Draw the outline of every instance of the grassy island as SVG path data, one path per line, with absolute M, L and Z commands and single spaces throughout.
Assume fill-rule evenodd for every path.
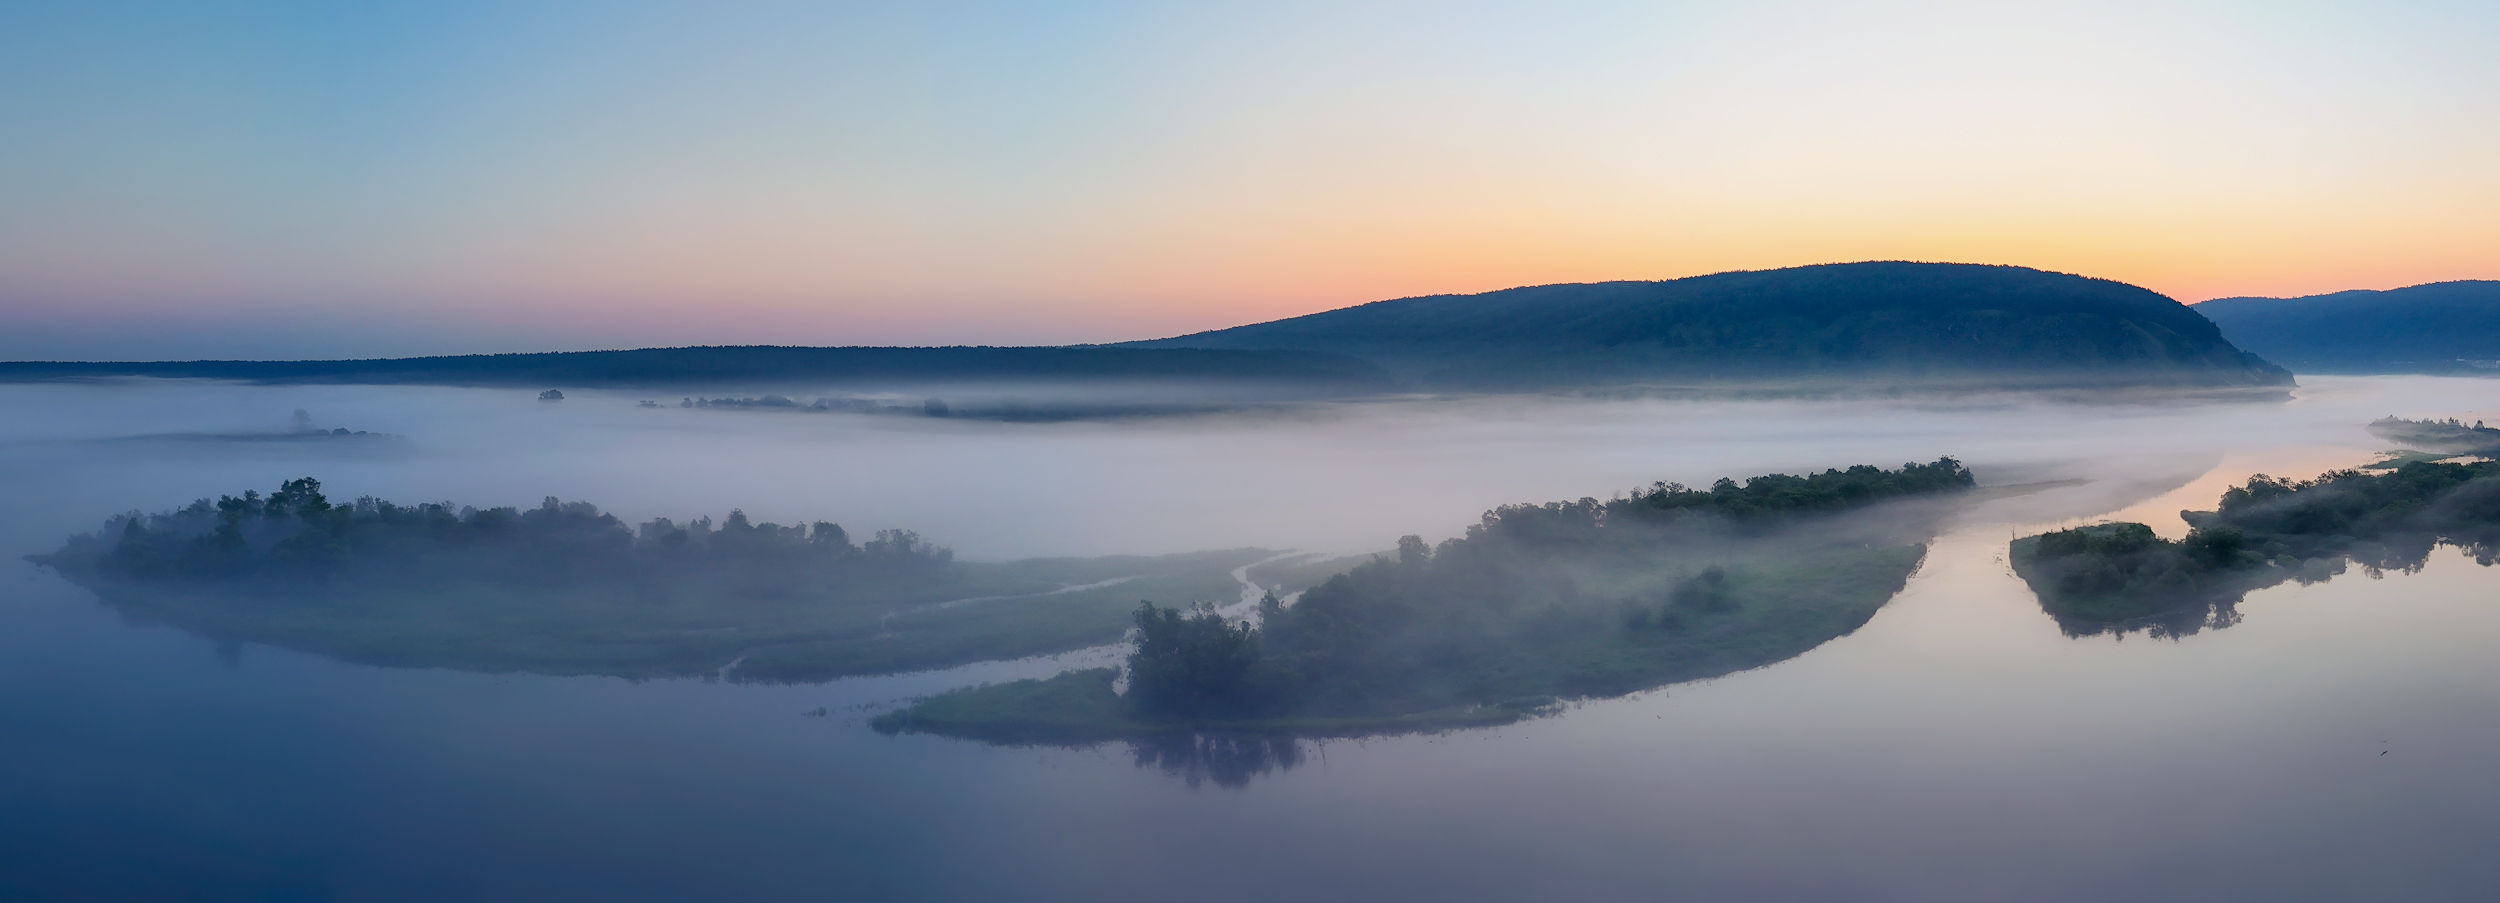
M 2193 528 L 2182 541 L 2162 540 L 2146 524 L 2100 524 L 2016 539 L 2010 547 L 2010 561 L 2066 633 L 2077 636 L 2137 630 L 2176 636 L 2237 622 L 2236 603 L 2250 590 L 2287 581 L 2318 582 L 2343 572 L 2350 561 L 2373 573 L 2419 570 L 2438 545 L 2459 546 L 2487 567 L 2500 557 L 2500 462 L 2457 464 L 2414 462 L 2382 474 L 2345 469 L 2297 483 L 2260 474 L 2223 495 L 2215 512 L 2181 512 Z
M 590 504 L 548 498 L 537 508 L 468 508 L 444 502 L 401 506 L 369 497 L 333 505 L 315 479 L 290 480 L 266 498 L 254 490 L 154 515 L 126 514 L 36 560 L 89 589 L 128 615 L 216 636 L 298 649 L 368 664 L 635 677 L 718 675 L 747 680 L 796 681 L 920 669 L 1062 651 L 1118 640 L 1127 625 L 1129 602 L 1142 594 L 1170 599 L 1239 598 L 1232 570 L 1269 556 L 1256 548 L 1164 556 L 970 563 L 906 530 L 884 530 L 857 544 L 834 522 L 789 526 L 752 522 L 741 512 L 683 523 L 661 518 L 633 527 Z
M 875 719 L 879 730 L 928 732 L 1004 742 L 1081 742 L 1171 732 L 1222 731 L 1350 735 L 1504 723 L 1552 708 L 1559 699 L 1610 696 L 1752 668 L 1793 657 L 1864 624 L 1914 572 L 1948 498 L 1973 486 L 1961 463 L 1947 458 L 1892 470 L 1863 466 L 1805 476 L 1771 475 L 1699 489 L 1660 483 L 1621 499 L 1506 506 L 1486 513 L 1464 536 L 1430 547 L 1417 538 L 1306 591 L 1290 606 L 1270 594 L 1254 622 L 1229 620 L 1211 609 L 1184 610 L 1142 603 L 1135 609 L 1127 692 L 1116 692 L 1117 671 L 1103 669 L 949 692 Z

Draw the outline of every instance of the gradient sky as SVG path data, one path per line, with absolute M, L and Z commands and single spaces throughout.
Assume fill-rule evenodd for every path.
M 1164 336 L 1410 295 L 1872 259 L 2010 263 L 2126 280 L 2184 299 L 2387 287 L 2500 274 L 2500 3 L 1225 3 L 1151 4 L 527 3 L 432 0 L 421 3 L 14 3 L 0 9 L 0 358 L 321 357 L 729 343 L 828 344 L 1068 343 Z

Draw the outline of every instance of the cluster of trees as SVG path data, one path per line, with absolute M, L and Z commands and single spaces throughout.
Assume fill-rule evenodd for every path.
M 2500 549 L 2500 460 L 2471 463 L 2415 462 L 2385 473 L 2344 470 L 2297 482 L 2259 475 L 2224 494 L 2214 514 L 2190 516 L 2200 532 L 2227 530 L 2244 533 L 2246 543 L 2269 557 L 2345 554 L 2372 568 L 2418 570 L 2432 549 L 2441 544 L 2461 546 L 2487 567 Z
M 840 525 L 824 521 L 792 526 L 753 522 L 740 510 L 716 525 L 708 516 L 683 524 L 659 517 L 636 528 L 588 503 L 547 497 L 538 508 L 473 508 L 446 502 L 402 505 L 368 496 L 341 505 L 329 501 L 316 478 L 285 481 L 266 497 L 252 490 L 152 515 L 133 512 L 110 519 L 102 532 L 74 537 L 61 550 L 36 560 L 65 569 L 144 580 L 174 580 L 365 575 L 386 571 L 403 580 L 443 575 L 524 582 L 647 576 L 658 570 L 772 570 L 849 566 L 895 572 L 942 570 L 951 564 L 953 554 L 906 530 L 880 530 L 871 541 L 855 546 Z
M 1741 484 L 1723 478 L 1706 491 L 1671 483 L 1658 483 L 1631 498 L 1611 504 L 1609 512 L 1637 516 L 1705 511 L 1739 519 L 1752 519 L 1807 512 L 1834 512 L 1888 499 L 1971 488 L 1976 478 L 1957 460 L 1948 456 L 1927 464 L 1908 463 L 1893 471 L 1866 464 L 1801 477 L 1782 474 L 1760 475 Z
M 2185 541 L 2164 540 L 2142 523 L 2113 523 L 2084 526 L 2015 541 L 2011 556 L 2015 570 L 2029 582 L 2044 607 L 2070 636 L 2141 627 L 2163 636 L 2189 634 L 2208 626 L 2225 626 L 2236 621 L 2236 601 L 2249 587 L 2249 569 L 2266 564 L 2262 554 L 2249 548 L 2244 532 L 2228 527 L 2192 531 Z
M 1726 551 L 1757 559 L 1783 539 L 1769 534 L 1780 526 L 1893 498 L 1956 491 L 1973 485 L 1969 472 L 1951 457 L 1890 471 L 1866 466 L 1802 477 L 1771 475 L 1697 490 L 1665 483 L 1626 499 L 1501 507 L 1436 549 L 1414 536 L 1401 538 L 1395 559 L 1376 558 L 1305 592 L 1290 608 L 1271 595 L 1261 601 L 1257 626 L 1228 621 L 1209 607 L 1186 611 L 1141 603 L 1134 616 L 1136 647 L 1129 659 L 1130 703 L 1143 717 L 1205 719 L 1382 715 L 1545 696 L 1627 692 L 1713 653 L 1711 642 L 1740 635 L 1742 574 L 1714 564 L 1695 572 L 1662 568 L 1661 562 Z M 1703 624 L 1721 630 L 1718 637 L 1701 637 Z M 1604 582 L 1606 589 L 1583 589 L 1589 580 Z
M 1451 543 L 1585 549 L 1606 545 L 1645 544 L 1654 538 L 1650 529 L 1692 522 L 1742 534 L 1766 533 L 1797 517 L 1836 513 L 1887 500 L 1962 490 L 1975 486 L 1975 478 L 1961 462 L 1948 456 L 1926 464 L 1908 463 L 1893 471 L 1867 464 L 1809 475 L 1768 474 L 1740 482 L 1723 478 L 1705 490 L 1667 482 L 1654 483 L 1618 499 L 1507 505 L 1486 512 L 1479 523 L 1469 527 L 1465 538 Z
M 2469 426 L 2455 417 L 2444 420 L 2408 420 L 2390 416 L 2371 423 L 2368 428 L 2373 435 L 2427 451 L 2462 454 L 2500 450 L 2500 428 L 2491 428 L 2478 420 Z
M 2372 571 L 2419 569 L 2438 545 L 2458 545 L 2487 567 L 2500 559 L 2500 462 L 2457 464 L 2417 462 L 2380 475 L 2345 469 L 2302 482 L 2259 475 L 2225 492 L 2213 512 L 2183 512 L 2193 530 L 2178 542 L 2161 539 L 2145 524 L 2123 523 L 2092 525 L 2015 540 L 2011 561 L 2068 633 L 2085 634 L 2140 626 L 2166 635 L 2234 622 L 2236 601 L 2251 589 L 2287 580 L 2312 582 L 2334 576 L 2349 559 Z

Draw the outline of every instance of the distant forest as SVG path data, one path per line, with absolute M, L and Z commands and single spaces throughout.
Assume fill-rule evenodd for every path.
M 2500 281 L 2457 281 L 2380 291 L 2361 290 L 2294 298 L 2227 297 L 2196 304 L 2194 309 L 2219 325 L 2231 340 L 2246 349 L 2303 373 L 2413 373 L 2500 376 Z
M 1076 739 L 1212 727 L 1350 733 L 1508 721 L 1543 709 L 1559 697 L 1612 695 L 1769 664 L 1856 629 L 1901 587 L 1922 556 L 1939 507 L 1846 518 L 1881 502 L 1958 494 L 1974 482 L 1959 462 L 1949 458 L 1888 470 L 1867 465 L 1803 476 L 1771 475 L 1699 489 L 1660 483 L 1624 499 L 1504 506 L 1435 549 L 1412 535 L 1401 539 L 1395 557 L 1366 562 L 1303 593 L 1291 606 L 1270 593 L 1252 623 L 1213 612 L 1143 603 L 1136 609 L 1126 695 L 1112 694 L 1112 672 L 1084 672 L 941 695 L 876 722 L 885 731 L 920 730 L 1002 740 Z

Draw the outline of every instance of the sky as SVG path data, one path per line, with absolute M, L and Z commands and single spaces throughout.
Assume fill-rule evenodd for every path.
M 722 344 L 1058 344 L 1162 337 L 1406 296 L 1873 259 L 2006 263 L 2128 281 L 2188 302 L 2500 276 L 2500 3 L 1974 2 L 1105 3 L 131 2 L 0 6 L 0 359 L 299 358 Z

